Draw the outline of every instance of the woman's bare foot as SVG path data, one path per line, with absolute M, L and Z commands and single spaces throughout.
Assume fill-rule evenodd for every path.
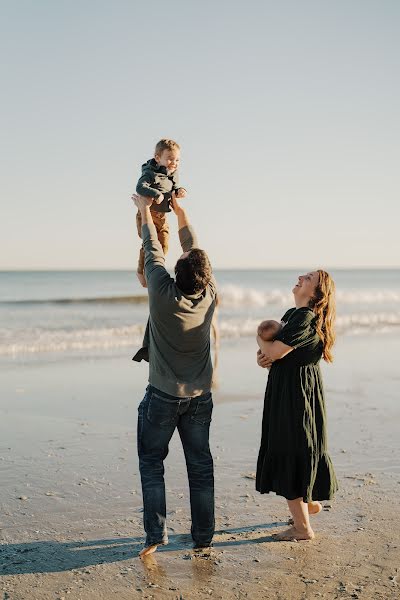
M 145 277 L 143 273 L 137 272 L 137 277 L 142 286 L 142 287 L 147 288 L 147 283 Z
M 149 555 L 153 553 L 157 550 L 158 545 L 156 544 L 155 544 L 144 548 L 139 554 L 140 557 L 144 557 Z
M 313 502 L 308 502 L 308 511 L 310 515 L 314 515 L 317 514 L 322 511 L 323 508 L 320 502 L 316 501 L 311 501 Z
M 294 526 L 282 532 L 277 534 L 273 534 L 274 539 L 277 541 L 307 541 L 311 540 L 316 536 L 311 528 L 303 531 L 296 529 Z
M 321 512 L 323 508 L 320 502 L 316 501 L 311 501 L 313 502 L 308 502 L 308 511 L 309 515 L 315 515 Z M 288 524 L 290 525 L 294 525 L 294 521 L 292 517 L 291 516 L 288 520 Z

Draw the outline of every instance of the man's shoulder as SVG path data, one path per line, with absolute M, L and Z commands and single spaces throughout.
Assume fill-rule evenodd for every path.
M 214 295 L 214 298 L 217 294 L 217 283 L 215 279 L 214 275 L 213 275 L 207 287 L 210 291 L 210 293 Z
M 153 270 L 151 283 L 149 282 L 148 292 L 150 304 L 151 307 L 154 299 L 155 303 L 155 306 L 165 303 L 165 304 L 177 301 L 177 297 L 180 295 L 174 279 L 171 276 L 165 268 L 160 266 L 155 273 Z

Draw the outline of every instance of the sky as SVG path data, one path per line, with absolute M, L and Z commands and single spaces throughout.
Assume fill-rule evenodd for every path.
M 399 159 L 400 119 L 400 2 L 396 0 L 272 0 L 201 0 L 140 1 L 132 0 L 3 0 L 0 7 L 1 91 L 0 269 L 135 269 L 140 242 L 135 227 L 135 209 L 130 198 L 140 174 L 142 163 L 152 157 L 157 140 L 167 136 L 181 144 L 180 181 L 189 192 L 184 202 L 202 248 L 206 249 L 215 268 L 352 267 L 400 267 L 400 188 Z M 172 266 L 179 255 L 175 217 L 170 214 L 171 245 L 166 264 Z

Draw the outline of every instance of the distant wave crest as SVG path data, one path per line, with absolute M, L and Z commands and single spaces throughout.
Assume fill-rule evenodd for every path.
M 222 306 L 235 308 L 236 307 L 246 307 L 289 306 L 293 304 L 293 298 L 292 293 L 285 292 L 279 289 L 269 291 L 265 291 L 254 288 L 249 288 L 233 285 L 220 286 L 220 296 Z M 381 306 L 387 304 L 393 304 L 400 303 L 400 290 L 392 290 L 388 289 L 380 290 L 338 290 L 336 294 L 337 305 L 369 305 L 373 304 Z
M 337 334 L 356 334 L 366 332 L 376 332 L 385 333 L 400 327 L 400 312 L 396 313 L 365 313 L 344 315 L 337 318 L 336 325 Z M 261 319 L 238 319 L 221 320 L 220 324 L 221 338 L 236 338 L 254 336 L 258 325 Z
M 229 308 L 255 308 L 273 306 L 283 307 L 292 305 L 293 301 L 292 293 L 278 289 L 267 291 L 255 288 L 229 284 L 218 287 L 222 306 Z M 148 304 L 147 292 L 143 294 L 89 297 L 56 298 L 23 300 L 10 300 L 0 301 L 0 305 L 49 305 L 54 304 L 59 305 L 82 304 Z M 355 290 L 337 290 L 337 305 L 376 305 L 383 306 L 387 304 L 400 304 L 400 290 L 382 289 L 384 290 L 371 289 Z

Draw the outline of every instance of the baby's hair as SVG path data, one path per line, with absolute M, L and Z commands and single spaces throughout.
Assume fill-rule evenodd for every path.
M 156 156 L 160 156 L 164 150 L 180 150 L 180 147 L 178 143 L 173 140 L 169 139 L 163 138 L 156 145 L 155 150 L 155 154 Z

